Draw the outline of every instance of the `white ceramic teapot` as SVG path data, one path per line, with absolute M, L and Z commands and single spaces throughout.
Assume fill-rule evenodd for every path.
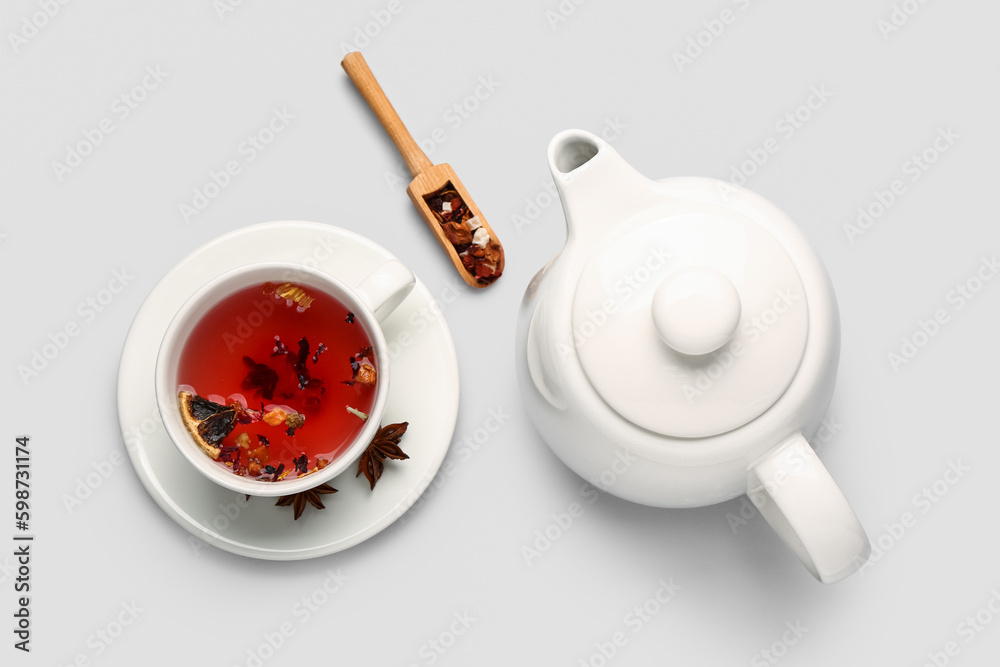
M 564 250 L 537 274 L 527 289 L 519 316 L 516 358 L 518 377 L 529 414 L 548 445 L 575 472 L 602 489 L 627 500 L 662 508 L 711 505 L 747 493 L 766 519 L 814 576 L 829 584 L 856 571 L 868 557 L 871 545 L 849 504 L 805 439 L 816 431 L 832 396 L 839 354 L 839 317 L 833 291 L 825 270 L 793 222 L 773 205 L 747 190 L 707 178 L 676 178 L 655 182 L 634 171 L 603 139 L 572 129 L 556 135 L 548 147 L 548 160 L 567 220 L 568 236 Z

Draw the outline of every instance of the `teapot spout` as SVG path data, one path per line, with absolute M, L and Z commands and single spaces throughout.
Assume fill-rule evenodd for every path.
M 566 219 L 568 241 L 600 238 L 622 221 L 646 209 L 659 198 L 655 190 L 655 184 L 630 166 L 607 142 L 592 134 L 581 130 L 566 130 L 553 137 L 548 146 L 548 162 Z

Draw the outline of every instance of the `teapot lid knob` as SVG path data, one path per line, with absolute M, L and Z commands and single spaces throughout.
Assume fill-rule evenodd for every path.
M 725 345 L 732 337 L 740 321 L 742 311 L 740 298 L 736 288 L 728 278 L 718 270 L 705 266 L 688 266 L 672 273 L 661 282 L 652 296 L 651 312 L 655 328 L 661 339 L 674 350 L 685 355 L 701 355 L 711 353 Z
M 558 345 L 560 353 L 576 351 L 580 365 L 595 392 L 617 413 L 631 423 L 655 433 L 681 438 L 702 438 L 731 431 L 760 416 L 781 397 L 797 375 L 804 354 L 809 328 L 806 292 L 795 262 L 778 236 L 756 220 L 734 209 L 699 206 L 687 210 L 668 201 L 627 221 L 623 230 L 582 247 L 592 251 L 580 271 L 573 297 L 570 333 L 573 347 Z

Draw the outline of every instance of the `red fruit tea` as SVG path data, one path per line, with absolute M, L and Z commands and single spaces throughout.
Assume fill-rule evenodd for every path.
M 193 329 L 182 350 L 178 370 L 179 392 L 188 391 L 221 406 L 236 406 L 236 418 L 231 430 L 212 445 L 220 449 L 218 462 L 240 475 L 267 480 L 290 478 L 321 468 L 338 457 L 358 436 L 375 401 L 378 366 L 369 335 L 346 306 L 325 292 L 288 283 L 268 283 L 239 290 L 221 300 Z

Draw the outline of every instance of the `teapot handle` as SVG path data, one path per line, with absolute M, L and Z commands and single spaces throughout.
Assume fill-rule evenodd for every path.
M 588 132 L 574 129 L 563 131 L 554 136 L 549 144 L 547 154 L 549 166 L 563 209 L 567 224 L 568 241 L 598 239 L 620 222 L 661 202 L 664 196 L 656 191 L 656 184 L 631 167 L 606 141 Z
M 776 447 L 748 467 L 748 496 L 782 540 L 818 580 L 824 583 L 835 583 L 861 568 L 870 555 L 870 543 L 864 530 L 842 492 L 800 432 Z

